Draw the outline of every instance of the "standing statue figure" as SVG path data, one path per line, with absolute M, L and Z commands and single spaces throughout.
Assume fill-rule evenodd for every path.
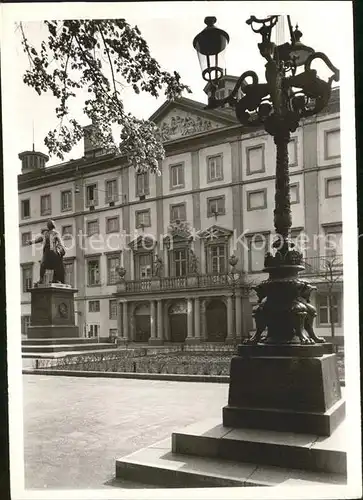
M 198 272 L 198 259 L 193 250 L 191 248 L 189 251 L 189 269 L 191 274 L 197 274 Z
M 42 235 L 27 243 L 30 245 L 37 243 L 43 242 L 43 255 L 40 268 L 40 278 L 38 284 L 44 283 L 45 270 L 52 270 L 54 271 L 52 283 L 65 283 L 65 272 L 63 260 L 65 253 L 65 249 L 59 233 L 55 228 L 55 223 L 51 220 L 47 220 L 47 229 L 42 230 Z
M 155 254 L 154 267 L 154 275 L 158 277 L 160 277 L 163 266 L 163 262 L 161 258 L 157 255 L 159 254 Z

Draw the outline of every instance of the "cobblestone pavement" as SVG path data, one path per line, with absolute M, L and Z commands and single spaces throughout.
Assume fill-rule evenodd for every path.
M 170 436 L 173 431 L 205 418 L 222 416 L 222 408 L 227 402 L 229 384 L 96 378 L 31 375 L 23 375 L 24 389 L 24 437 L 25 459 L 25 488 L 78 489 L 111 487 L 115 468 L 115 460 Z M 134 483 L 123 487 L 141 487 Z

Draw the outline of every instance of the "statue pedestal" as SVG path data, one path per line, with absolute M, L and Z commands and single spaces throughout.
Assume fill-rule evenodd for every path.
M 78 328 L 75 324 L 74 299 L 74 294 L 77 290 L 68 285 L 51 283 L 47 285 L 39 285 L 31 289 L 31 325 L 28 329 L 28 339 L 71 338 L 79 337 L 79 333 Z
M 223 408 L 223 426 L 230 427 L 265 429 L 279 431 L 290 431 L 300 433 L 310 433 L 329 437 L 345 417 L 345 403 L 342 399 L 336 360 L 332 344 L 298 345 L 289 344 L 281 345 L 239 345 L 238 355 L 232 358 L 231 363 L 228 405 Z

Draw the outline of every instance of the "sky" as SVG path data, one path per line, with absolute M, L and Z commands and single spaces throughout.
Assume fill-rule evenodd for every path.
M 344 65 L 345 49 L 344 43 L 336 43 L 353 34 L 345 33 L 344 16 L 349 16 L 350 2 L 241 2 L 191 2 L 159 2 L 135 3 L 91 4 L 73 3 L 65 11 L 64 4 L 32 4 L 34 8 L 25 11 L 16 5 L 3 5 L 3 42 L 6 53 L 3 59 L 10 70 L 2 72 L 12 80 L 3 95 L 12 105 L 11 125 L 16 131 L 16 138 L 11 145 L 16 168 L 20 174 L 20 162 L 17 158 L 18 153 L 32 148 L 34 136 L 35 149 L 47 153 L 44 143 L 46 133 L 58 125 L 54 114 L 55 100 L 49 95 L 38 96 L 35 91 L 23 83 L 22 76 L 29 67 L 27 56 L 22 52 L 20 31 L 16 27 L 15 21 L 23 21 L 26 32 L 30 40 L 39 43 L 47 32 L 41 22 L 45 19 L 81 18 L 87 16 L 91 18 L 101 18 L 124 17 L 132 25 L 137 25 L 148 44 L 152 54 L 159 62 L 163 69 L 179 72 L 183 82 L 191 87 L 192 93 L 184 96 L 206 103 L 206 96 L 203 91 L 205 83 L 202 78 L 197 55 L 192 44 L 194 38 L 204 27 L 204 19 L 208 14 L 217 17 L 217 26 L 229 33 L 230 41 L 226 56 L 227 73 L 237 76 L 247 70 L 253 70 L 259 75 L 260 81 L 264 81 L 264 60 L 260 55 L 257 45 L 261 40 L 261 36 L 254 33 L 245 22 L 252 14 L 258 17 L 274 14 L 284 14 L 285 40 L 283 29 L 279 28 L 280 41 L 288 41 L 286 14 L 290 14 L 294 26 L 297 22 L 303 34 L 302 42 L 326 54 L 339 69 Z M 148 118 L 165 100 L 163 96 L 158 99 L 144 93 L 137 95 L 130 89 L 126 89 L 123 94 L 125 108 L 140 118 Z M 83 156 L 83 144 L 81 143 L 66 156 L 66 160 Z M 73 107 L 76 118 L 86 125 L 88 120 L 82 113 L 80 105 L 76 102 Z M 319 76 L 326 79 L 331 73 L 319 62 L 315 67 L 320 71 Z M 53 156 L 47 166 L 59 163 L 59 159 Z

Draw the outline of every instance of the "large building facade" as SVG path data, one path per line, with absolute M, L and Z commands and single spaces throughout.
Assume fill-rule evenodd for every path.
M 159 344 L 167 342 L 236 342 L 254 329 L 250 307 L 257 299 L 251 291 L 252 285 L 268 277 L 262 272 L 264 255 L 272 241 L 275 182 L 275 147 L 272 138 L 262 130 L 250 130 L 238 124 L 231 109 L 205 110 L 203 104 L 184 98 L 163 104 L 151 118 L 159 126 L 167 155 L 160 166 L 161 176 L 136 172 L 123 157 L 105 154 L 85 139 L 83 158 L 46 168 L 47 156 L 31 151 L 21 153 L 22 171 L 18 181 L 19 193 L 22 325 L 24 335 L 30 322 L 30 287 L 39 277 L 40 246 L 26 246 L 27 240 L 39 235 L 48 218 L 52 218 L 63 237 L 66 248 L 65 262 L 67 282 L 76 288 L 76 321 L 81 335 L 104 338 L 116 336 L 127 342 L 145 342 Z M 342 237 L 339 89 L 334 89 L 328 108 L 316 117 L 304 120 L 289 144 L 291 182 L 292 235 L 304 253 L 306 266 L 303 276 L 315 283 L 318 289 L 313 298 L 317 309 L 316 332 L 326 337 L 342 335 Z M 221 92 L 226 91 L 233 80 L 227 77 Z

